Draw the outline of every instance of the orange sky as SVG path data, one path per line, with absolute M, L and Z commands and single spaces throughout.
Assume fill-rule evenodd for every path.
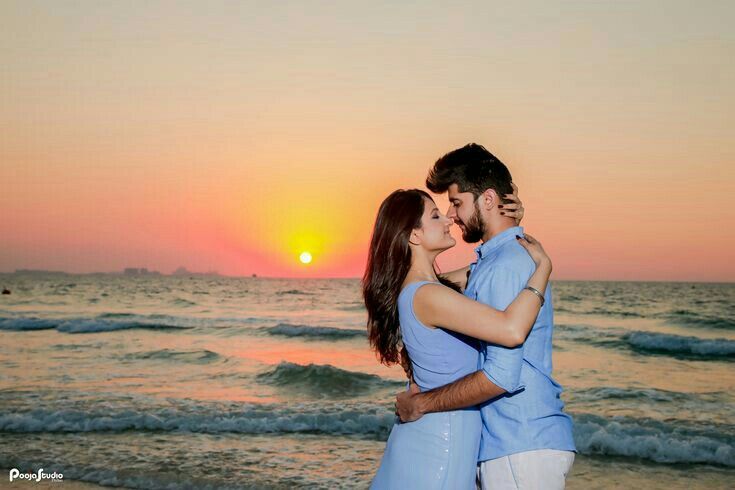
M 664 13 L 656 3 L 534 2 L 512 7 L 503 2 L 346 5 L 320 4 L 243 5 L 232 2 L 69 3 L 17 1 L 0 4 L 2 80 L 0 108 L 0 272 L 31 268 L 85 272 L 144 267 L 168 273 L 181 265 L 196 271 L 216 270 L 229 275 L 360 277 L 375 212 L 381 200 L 395 188 L 422 187 L 428 168 L 441 154 L 472 141 L 485 145 L 509 166 L 528 210 L 524 227 L 542 241 L 554 260 L 556 279 L 734 281 L 735 259 L 735 36 L 729 24 L 735 13 L 732 2 L 669 3 Z M 440 258 L 444 269 L 468 263 L 473 246 L 460 245 Z M 303 249 L 315 256 L 307 267 L 297 260 Z

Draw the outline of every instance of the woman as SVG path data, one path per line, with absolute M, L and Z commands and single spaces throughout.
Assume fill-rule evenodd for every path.
M 535 293 L 524 289 L 504 312 L 465 297 L 460 291 L 466 281 L 466 274 L 460 286 L 437 274 L 434 266 L 437 255 L 456 244 L 449 232 L 451 220 L 439 212 L 434 202 L 426 192 L 414 189 L 394 191 L 381 205 L 374 227 L 363 284 L 363 294 L 368 313 L 369 340 L 382 362 L 388 365 L 401 362 L 401 343 L 407 355 L 407 365 L 416 383 L 422 391 L 445 385 L 478 370 L 480 361 L 478 339 L 509 347 L 523 344 L 542 305 Z M 427 414 L 415 422 L 395 424 L 391 431 L 380 467 L 370 488 L 392 488 L 475 488 L 476 461 L 481 435 L 481 417 L 477 407 L 467 409 Z M 551 270 L 551 262 L 538 241 L 527 235 L 518 240 L 529 253 L 537 266 L 527 285 L 544 294 Z M 461 278 L 462 274 L 452 274 L 451 278 Z

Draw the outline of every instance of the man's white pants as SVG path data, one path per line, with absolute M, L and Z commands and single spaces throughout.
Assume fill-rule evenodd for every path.
M 478 485 L 483 490 L 564 490 L 566 478 L 572 467 L 575 456 L 575 452 L 547 449 L 522 452 L 486 461 L 481 462 L 478 468 Z

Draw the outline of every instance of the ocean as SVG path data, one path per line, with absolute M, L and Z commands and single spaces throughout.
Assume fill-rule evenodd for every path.
M 0 285 L 13 293 L 0 296 L 0 478 L 6 488 L 41 488 L 29 482 L 8 483 L 9 470 L 61 472 L 66 485 L 79 481 L 101 486 L 148 489 L 229 488 L 366 488 L 376 470 L 392 423 L 394 395 L 406 384 L 401 368 L 381 366 L 368 347 L 359 279 L 287 279 L 184 276 L 0 274 Z M 735 482 L 735 284 L 555 281 L 552 286 L 555 309 L 554 375 L 564 388 L 562 397 L 573 420 L 577 454 L 568 489 L 609 488 L 733 488 Z

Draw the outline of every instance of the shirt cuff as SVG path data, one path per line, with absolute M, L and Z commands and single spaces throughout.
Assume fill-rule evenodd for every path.
M 525 384 L 521 383 L 520 379 L 515 380 L 504 380 L 498 379 L 494 376 L 485 368 L 483 368 L 482 371 L 491 382 L 497 386 L 503 389 L 508 393 L 514 393 L 523 389 L 525 389 Z

